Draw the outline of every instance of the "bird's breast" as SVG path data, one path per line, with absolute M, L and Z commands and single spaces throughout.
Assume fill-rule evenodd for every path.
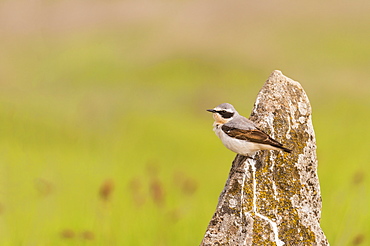
M 239 154 L 245 155 L 249 155 L 252 154 L 258 150 L 261 149 L 259 144 L 258 144 L 251 142 L 230 137 L 221 129 L 222 125 L 223 124 L 219 124 L 215 123 L 214 126 L 214 130 L 216 134 L 220 139 L 224 145 L 226 147 L 230 150 Z

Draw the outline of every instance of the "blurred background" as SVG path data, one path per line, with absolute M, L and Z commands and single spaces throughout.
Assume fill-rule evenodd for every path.
M 264 1 L 220 0 L 175 1 L 161 0 L 108 0 L 1 0 L 0 8 L 0 245 L 198 245 L 214 212 L 235 155 L 224 148 L 212 130 L 213 118 L 204 110 L 225 102 L 231 103 L 244 115 L 249 116 L 258 92 L 273 70 L 279 69 L 287 76 L 300 82 L 309 96 L 313 109 L 313 120 L 318 144 L 319 172 L 323 202 L 321 225 L 331 245 L 368 245 L 370 241 L 369 161 L 370 79 L 370 2 L 362 0 L 308 1 L 268 0 Z

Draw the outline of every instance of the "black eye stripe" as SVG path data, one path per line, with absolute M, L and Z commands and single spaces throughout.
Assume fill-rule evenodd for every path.
M 224 110 L 220 111 L 218 111 L 216 112 L 222 116 L 222 117 L 226 119 L 231 118 L 234 114 L 233 112 L 229 112 Z

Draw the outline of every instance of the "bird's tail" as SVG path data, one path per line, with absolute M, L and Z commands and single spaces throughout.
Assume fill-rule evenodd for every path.
M 281 146 L 279 148 L 284 151 L 288 153 L 291 153 L 293 151 L 291 149 Z

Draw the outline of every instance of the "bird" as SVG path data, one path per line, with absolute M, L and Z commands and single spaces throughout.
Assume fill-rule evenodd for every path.
M 245 156 L 250 157 L 258 151 L 261 150 L 280 150 L 291 154 L 292 150 L 284 146 L 256 126 L 254 122 L 240 115 L 230 103 L 223 103 L 212 109 L 206 109 L 213 114 L 214 121 L 213 126 L 213 130 L 218 137 L 219 137 L 226 148 L 238 154 Z

